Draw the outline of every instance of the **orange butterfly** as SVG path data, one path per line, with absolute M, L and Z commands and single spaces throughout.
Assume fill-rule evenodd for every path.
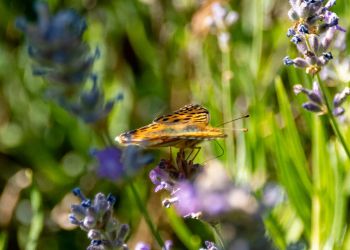
M 183 149 L 186 148 L 194 148 L 196 145 L 204 140 L 212 140 L 226 137 L 226 134 L 224 133 L 222 128 L 217 128 L 209 126 L 209 111 L 200 105 L 189 104 L 175 111 L 171 114 L 161 116 L 157 118 L 150 124 L 134 130 L 123 133 L 115 138 L 116 141 L 123 145 L 136 145 L 149 148 L 152 147 L 160 147 L 171 146 Z

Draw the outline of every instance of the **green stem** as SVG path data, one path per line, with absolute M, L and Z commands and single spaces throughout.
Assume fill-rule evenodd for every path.
M 161 237 L 158 231 L 155 227 L 148 212 L 141 199 L 139 195 L 137 190 L 132 182 L 132 181 L 129 182 L 131 189 L 132 193 L 135 199 L 140 211 L 141 211 L 144 217 L 147 224 L 155 238 L 157 242 L 161 248 L 164 246 L 164 242 Z
M 323 84 L 320 78 L 319 74 L 316 74 L 316 77 L 322 93 L 327 110 L 327 115 L 329 119 L 334 132 L 338 138 L 342 145 L 349 159 L 350 159 L 350 152 L 345 140 L 341 132 L 340 131 L 337 121 L 332 112 L 331 106 L 329 102 L 329 94 L 327 90 Z

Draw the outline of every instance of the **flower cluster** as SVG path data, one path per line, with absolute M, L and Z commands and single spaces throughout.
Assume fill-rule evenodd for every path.
M 201 34 L 205 34 L 211 32 L 217 36 L 220 49 L 227 52 L 230 39 L 229 28 L 232 24 L 236 22 L 238 18 L 238 14 L 234 11 L 230 10 L 222 1 L 208 1 L 209 3 L 202 6 L 194 16 L 192 20 L 192 28 L 194 33 Z
M 165 189 L 171 193 L 175 193 L 177 189 L 177 185 L 180 181 L 185 180 L 192 179 L 196 175 L 202 171 L 203 167 L 199 164 L 193 164 L 193 161 L 188 161 L 185 157 L 185 150 L 181 148 L 177 155 L 175 164 L 170 160 L 162 159 L 158 165 L 152 170 L 150 172 L 149 176 L 152 182 L 156 185 L 155 192 Z
M 107 197 L 101 193 L 96 194 L 93 201 L 92 201 L 84 196 L 79 188 L 75 188 L 72 193 L 82 200 L 80 204 L 73 204 L 71 207 L 71 213 L 69 217 L 71 223 L 76 225 L 88 233 L 88 238 L 92 241 L 87 250 L 103 250 L 107 249 L 124 250 L 128 249 L 127 245 L 124 243 L 130 227 L 126 224 L 119 223 L 113 216 L 113 206 L 116 200 L 115 197 L 109 194 Z
M 205 172 L 202 166 L 186 160 L 184 150 L 180 150 L 177 155 L 175 165 L 169 160 L 161 160 L 160 164 L 150 172 L 150 179 L 156 186 L 155 191 L 166 190 L 170 193 L 170 198 L 163 199 L 163 205 L 167 207 L 174 205 L 179 213 L 184 217 L 199 218 L 197 217 L 212 218 L 227 213 L 231 212 L 235 209 L 244 208 L 247 204 L 252 210 L 257 209 L 257 204 L 254 198 L 250 195 L 249 191 L 243 188 L 235 187 L 226 176 L 226 172 L 219 168 L 214 170 L 207 166 Z M 210 173 L 211 170 L 216 173 Z
M 344 31 L 344 29 L 338 25 L 339 19 L 335 13 L 330 11 L 330 8 L 335 5 L 335 0 L 330 0 L 323 6 L 323 0 L 290 0 L 291 8 L 288 13 L 289 17 L 294 23 L 292 27 L 288 29 L 287 36 L 291 38 L 291 42 L 295 44 L 299 52 L 303 56 L 292 59 L 288 56 L 284 58 L 284 64 L 289 66 L 293 65 L 296 67 L 305 68 L 307 74 L 315 75 L 333 58 L 332 54 L 328 50 L 331 43 L 334 39 L 337 30 Z
M 104 96 L 96 76 L 92 73 L 92 69 L 94 62 L 100 53 L 98 49 L 95 50 L 94 54 L 90 54 L 90 48 L 82 39 L 87 26 L 85 20 L 72 10 L 67 10 L 59 12 L 55 15 L 51 16 L 47 5 L 43 3 L 39 3 L 35 5 L 38 16 L 38 20 L 36 24 L 29 23 L 23 18 L 19 18 L 16 23 L 18 28 L 26 35 L 28 50 L 28 54 L 35 63 L 33 67 L 33 74 L 41 76 L 50 83 L 46 93 L 47 98 L 53 100 L 67 110 L 88 123 L 95 122 L 105 117 L 110 111 L 117 100 L 120 100 L 120 95 L 105 103 Z M 89 78 L 92 80 L 92 87 L 87 92 L 85 84 Z
M 184 150 L 180 150 L 177 155 L 175 163 L 170 160 L 161 160 L 160 164 L 150 172 L 150 179 L 156 186 L 155 191 L 164 190 L 170 192 L 170 197 L 163 200 L 164 207 L 174 206 L 178 213 L 185 218 L 202 219 L 212 223 L 221 220 L 222 225 L 233 230 L 232 234 L 226 232 L 227 237 L 223 239 L 226 246 L 231 249 L 260 249 L 273 249 L 270 242 L 264 236 L 264 227 L 260 214 L 280 203 L 283 199 L 283 194 L 279 186 L 273 185 L 268 186 L 263 195 L 261 204 L 254 196 L 250 188 L 234 185 L 221 165 L 213 163 L 204 168 L 200 164 L 195 164 L 190 160 L 186 160 Z M 203 249 L 208 249 L 212 250 L 219 249 L 214 243 L 207 241 Z M 246 232 L 244 228 L 248 229 Z
M 325 80 L 330 79 L 335 80 L 337 74 L 334 69 L 337 69 L 336 65 L 329 67 L 328 62 L 333 59 L 333 55 L 329 50 L 331 43 L 334 43 L 334 47 L 341 52 L 345 50 L 345 30 L 339 24 L 339 17 L 329 9 L 336 4 L 336 0 L 329 0 L 324 5 L 323 0 L 290 0 L 291 8 L 288 13 L 289 17 L 294 23 L 292 27 L 288 29 L 287 35 L 296 46 L 299 52 L 303 56 L 292 59 L 288 56 L 283 59 L 285 65 L 293 65 L 296 67 L 305 69 L 306 73 L 313 75 L 319 74 L 320 78 Z M 327 104 L 319 85 L 321 83 L 314 81 L 312 90 L 308 89 L 299 84 L 294 86 L 294 90 L 295 94 L 303 93 L 307 96 L 308 101 L 303 103 L 302 107 L 309 111 L 316 113 L 320 115 L 330 112 L 337 117 L 343 117 L 345 110 L 342 106 L 349 94 L 349 88 L 347 87 L 338 93 L 333 98 L 333 105 Z M 340 60 L 340 58 L 336 58 L 335 61 L 339 66 L 342 62 L 345 68 L 349 68 L 346 60 Z M 347 74 L 340 74 L 346 77 Z

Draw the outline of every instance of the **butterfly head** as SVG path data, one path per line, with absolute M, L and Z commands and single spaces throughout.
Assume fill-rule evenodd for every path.
M 130 143 L 132 135 L 132 133 L 129 133 L 133 131 L 128 131 L 130 132 L 123 133 L 116 137 L 115 140 L 116 141 L 120 144 L 122 145 L 126 145 Z

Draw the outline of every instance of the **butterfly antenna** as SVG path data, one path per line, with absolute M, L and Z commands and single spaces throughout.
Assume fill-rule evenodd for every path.
M 204 165 L 206 163 L 210 161 L 218 158 L 224 155 L 224 150 L 222 146 L 221 146 L 217 140 L 214 140 L 214 142 L 218 145 L 221 150 L 221 153 L 218 155 L 214 157 L 204 161 L 202 164 Z
M 247 118 L 251 115 L 248 114 L 246 115 L 244 115 L 229 121 L 223 123 L 216 126 L 218 127 L 222 126 L 228 123 L 234 122 L 234 121 L 242 119 Z

